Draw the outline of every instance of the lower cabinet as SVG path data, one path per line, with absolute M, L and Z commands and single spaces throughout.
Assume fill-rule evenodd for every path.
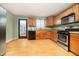
M 36 37 L 37 41 L 39 39 L 50 39 L 50 31 L 44 30 L 40 30 L 36 31 Z
M 51 31 L 43 30 L 40 30 L 36 31 L 36 38 L 37 40 L 42 39 L 49 39 L 55 42 L 57 42 L 57 38 L 58 34 L 57 36 L 57 31 Z
M 58 35 L 57 36 L 57 31 L 51 31 L 51 40 L 57 43 L 57 39 Z
M 79 55 L 79 33 L 71 33 L 70 36 L 70 51 L 71 51 L 77 55 Z

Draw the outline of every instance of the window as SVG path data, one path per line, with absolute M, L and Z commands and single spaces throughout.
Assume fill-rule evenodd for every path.
M 38 19 L 36 22 L 36 27 L 39 28 L 44 28 L 45 26 L 45 21 L 43 20 Z

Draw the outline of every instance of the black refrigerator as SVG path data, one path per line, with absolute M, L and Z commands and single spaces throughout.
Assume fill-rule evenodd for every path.
M 6 10 L 1 7 L 0 8 L 0 55 L 4 55 L 6 51 Z

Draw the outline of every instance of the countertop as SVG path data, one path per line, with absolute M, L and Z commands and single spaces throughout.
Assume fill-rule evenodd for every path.
M 70 31 L 70 33 L 78 33 L 79 35 L 79 32 L 77 31 Z

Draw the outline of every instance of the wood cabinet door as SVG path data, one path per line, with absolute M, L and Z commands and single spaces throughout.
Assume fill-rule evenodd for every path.
M 41 30 L 37 30 L 39 31 L 36 31 L 36 38 L 39 39 L 50 39 L 50 31 Z
M 45 26 L 48 26 L 49 23 L 48 16 L 45 20 Z
M 46 20 L 46 26 L 53 26 L 53 16 L 49 16 Z
M 29 17 L 28 22 L 29 27 L 33 26 L 32 25 L 32 19 L 30 18 Z
M 50 26 L 53 26 L 53 20 L 54 20 L 52 15 L 51 17 L 50 15 L 49 22 Z
M 28 21 L 29 27 L 35 27 L 36 25 L 36 19 L 34 18 L 29 18 Z
M 61 19 L 57 18 L 59 19 L 54 19 L 54 25 L 60 25 L 61 23 Z
M 57 31 L 54 31 L 54 40 L 57 44 L 57 40 L 58 36 Z
M 33 18 L 32 21 L 32 26 L 34 26 L 35 28 L 36 24 L 36 18 Z
M 65 15 L 63 17 L 67 16 L 73 13 L 74 13 L 73 8 L 74 7 L 72 7 L 68 8 L 65 12 L 64 10 Z
M 54 31 L 50 31 L 51 34 L 50 35 L 52 41 L 54 41 Z
M 74 53 L 78 55 L 79 55 L 79 34 L 70 34 L 70 50 Z
M 79 21 L 79 4 L 75 4 L 73 7 L 73 11 L 75 14 L 75 21 Z
M 58 35 L 57 36 L 57 31 L 50 31 L 51 33 L 50 37 L 52 38 L 50 39 L 57 43 L 57 39 Z

